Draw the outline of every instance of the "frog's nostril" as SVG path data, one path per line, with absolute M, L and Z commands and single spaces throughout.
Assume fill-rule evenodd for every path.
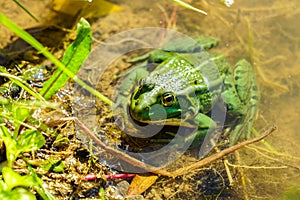
M 149 106 L 145 107 L 146 112 L 147 111 L 151 110 L 150 109 Z
M 139 104 L 139 100 L 136 100 L 135 102 L 135 106 L 137 106 Z

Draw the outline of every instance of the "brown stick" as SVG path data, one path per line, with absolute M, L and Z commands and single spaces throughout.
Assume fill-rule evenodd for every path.
M 273 126 L 266 131 L 266 132 L 259 136 L 251 140 L 248 140 L 223 150 L 219 152 L 201 160 L 187 167 L 184 167 L 179 169 L 172 172 L 173 176 L 174 177 L 175 177 L 186 174 L 186 173 L 204 166 L 225 156 L 247 145 L 255 143 L 263 139 L 269 135 L 274 131 L 277 129 L 275 128 L 277 127 Z
M 133 166 L 138 167 L 145 170 L 147 172 L 153 172 L 153 173 L 171 177 L 172 175 L 173 174 L 162 169 L 146 164 L 132 157 L 127 154 L 112 147 L 108 146 L 102 142 L 99 138 L 88 129 L 78 118 L 74 117 L 69 117 L 71 118 L 65 118 L 62 120 L 73 120 L 91 139 L 105 151 L 112 154 L 113 155 L 117 156 L 120 159 L 132 165 Z

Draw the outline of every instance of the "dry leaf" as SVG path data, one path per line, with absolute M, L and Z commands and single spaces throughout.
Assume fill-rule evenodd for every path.
M 91 18 L 97 18 L 113 12 L 121 11 L 123 9 L 122 8 L 116 5 L 111 3 L 104 0 L 94 0 L 90 2 L 86 0 L 80 0 L 82 1 L 74 0 L 53 0 L 53 9 L 58 12 L 73 16 L 78 15 L 76 14 L 80 13 L 78 17 Z
M 142 175 L 136 175 L 133 179 L 130 186 L 128 191 L 128 195 L 137 195 L 141 194 L 145 191 L 155 183 L 158 177 L 157 175 L 151 174 L 144 174 Z

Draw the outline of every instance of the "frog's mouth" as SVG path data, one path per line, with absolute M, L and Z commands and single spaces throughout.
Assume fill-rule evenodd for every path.
M 163 122 L 174 121 L 174 119 L 180 119 L 182 110 L 178 108 L 166 107 L 163 106 L 159 104 L 155 104 L 151 106 L 146 106 L 143 108 L 137 107 L 139 106 L 133 106 L 128 110 L 130 110 L 130 114 L 133 119 L 139 122 L 151 124 L 149 123 L 156 123 Z

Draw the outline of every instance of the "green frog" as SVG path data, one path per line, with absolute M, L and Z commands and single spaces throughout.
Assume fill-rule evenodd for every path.
M 208 53 L 208 50 L 218 45 L 218 40 L 210 36 L 202 36 L 192 39 L 188 38 L 178 39 L 173 42 L 142 56 L 136 58 L 130 61 L 139 64 L 128 72 L 123 81 L 120 88 L 116 103 L 116 107 L 121 107 L 134 121 L 145 124 L 153 124 L 173 126 L 180 126 L 183 124 L 193 124 L 197 126 L 197 130 L 192 138 L 202 138 L 207 134 L 208 130 L 213 130 L 217 128 L 217 123 L 210 115 L 212 109 L 217 102 L 221 101 L 225 103 L 226 117 L 231 119 L 231 124 L 226 126 L 225 130 L 229 135 L 231 145 L 237 143 L 240 138 L 249 139 L 252 126 L 257 111 L 257 107 L 259 99 L 259 93 L 253 68 L 251 64 L 244 59 L 238 61 L 234 67 L 229 64 L 223 54 L 212 53 Z

